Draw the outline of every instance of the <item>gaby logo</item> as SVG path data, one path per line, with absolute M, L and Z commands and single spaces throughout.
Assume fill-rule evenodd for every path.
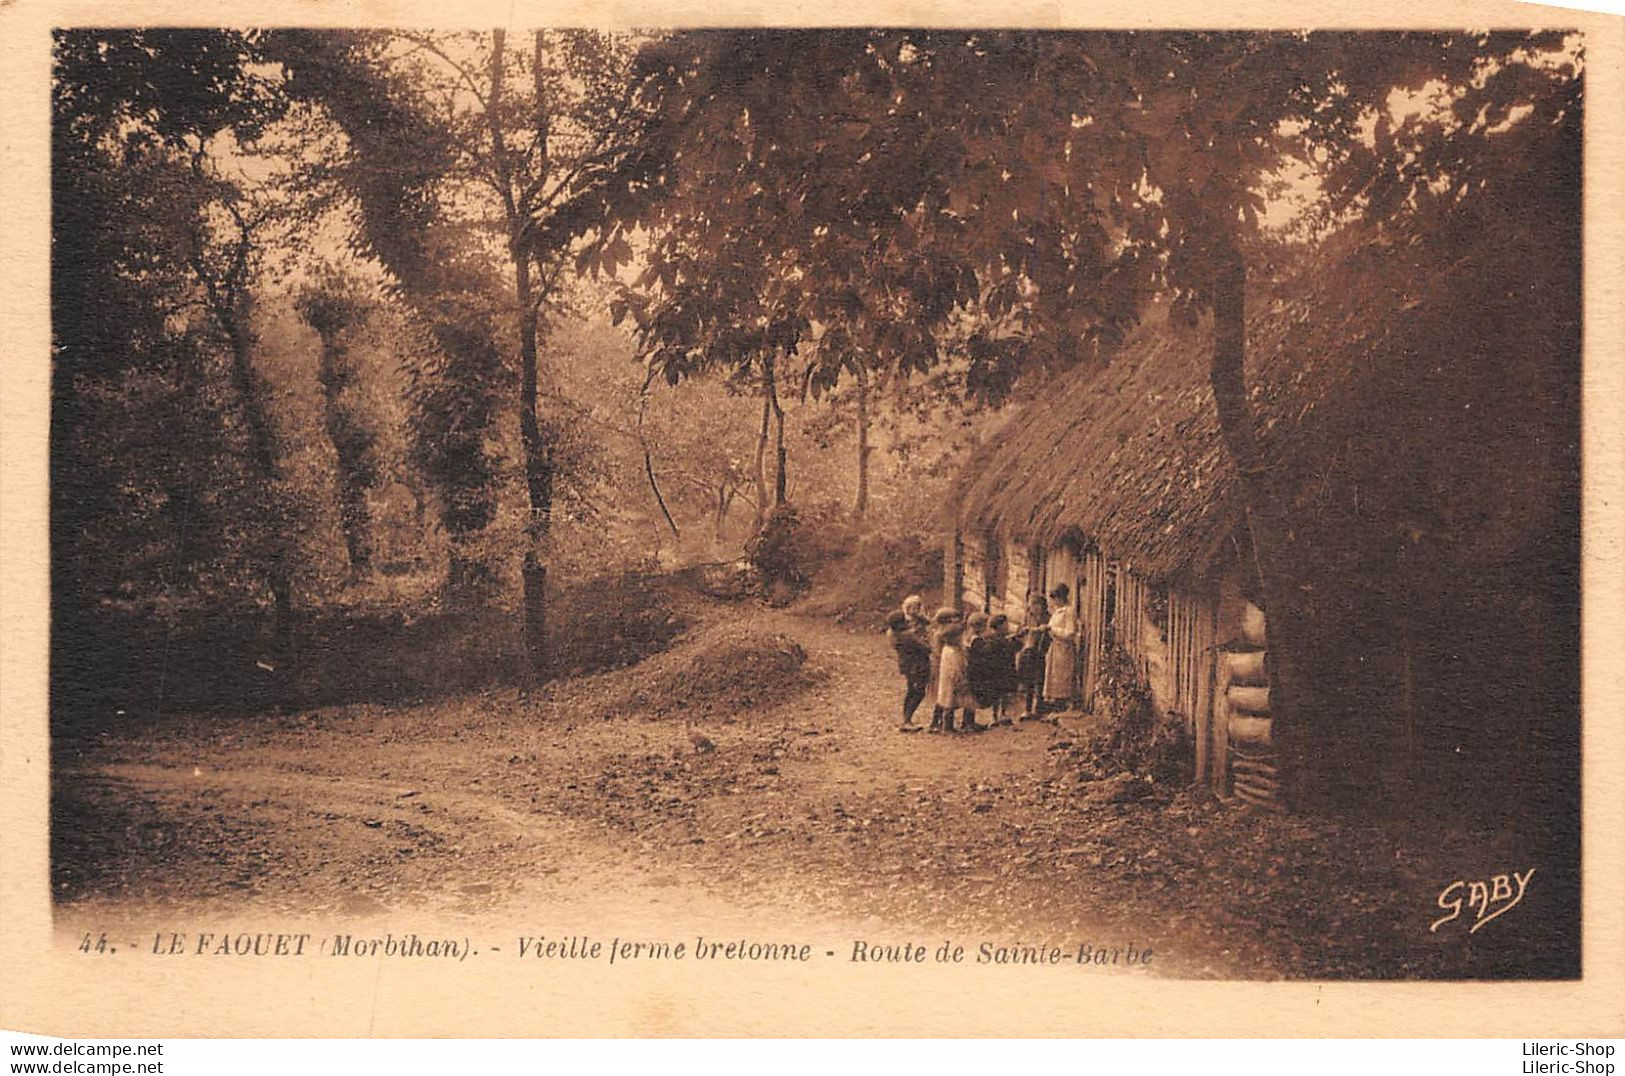
M 1429 932 L 1435 932 L 1441 927 L 1461 917 L 1464 905 L 1476 913 L 1468 932 L 1473 933 L 1513 908 L 1523 899 L 1528 883 L 1537 869 L 1532 867 L 1526 871 L 1495 875 L 1489 880 L 1455 880 L 1442 889 L 1437 898 L 1437 906 L 1449 912 L 1430 923 Z

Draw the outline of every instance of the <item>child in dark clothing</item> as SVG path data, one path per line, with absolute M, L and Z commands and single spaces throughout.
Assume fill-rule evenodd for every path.
M 1021 634 L 1021 648 L 1015 659 L 1016 692 L 1020 698 L 1023 708 L 1018 720 L 1023 720 L 1035 715 L 1036 696 L 1042 683 L 1045 663 L 1044 646 L 1044 633 L 1040 627 L 1029 626 Z
M 1011 725 L 1009 710 L 1017 689 L 1016 663 L 1018 654 L 1022 647 L 1022 640 L 1019 632 L 1011 633 L 1007 616 L 1001 614 L 993 617 L 989 623 L 989 634 L 995 658 L 993 665 L 993 720 L 996 725 Z
M 999 660 L 999 643 L 989 630 L 990 622 L 986 614 L 978 612 L 968 617 L 966 638 L 966 663 L 968 686 L 977 708 L 991 708 L 996 704 Z M 963 731 L 980 731 L 985 727 L 976 722 L 974 711 L 966 713 Z
M 899 671 L 904 676 L 906 684 L 903 702 L 903 721 L 899 731 L 917 732 L 922 727 L 914 722 L 914 715 L 926 695 L 931 673 L 931 650 L 929 644 L 916 633 L 906 612 L 893 612 L 888 621 L 887 636 L 897 655 Z

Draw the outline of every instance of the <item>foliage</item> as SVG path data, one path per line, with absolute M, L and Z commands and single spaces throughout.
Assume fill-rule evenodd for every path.
M 747 468 L 754 411 L 721 384 L 703 380 L 672 387 L 652 382 L 637 361 L 632 339 L 598 315 L 561 319 L 548 338 L 552 371 L 544 398 L 550 412 L 568 418 L 563 431 L 581 444 L 573 463 L 561 469 L 561 494 L 580 502 L 582 521 L 628 541 L 658 559 L 673 546 L 676 559 L 715 555 L 715 546 L 728 534 L 727 522 L 736 500 L 749 497 Z M 673 525 L 665 523 L 653 492 L 657 487 L 673 516 Z
M 253 254 L 246 237 L 268 213 L 237 183 L 205 165 L 204 147 L 253 138 L 278 114 L 278 103 L 246 65 L 254 43 L 242 34 L 198 31 L 64 31 L 57 33 L 52 148 L 53 221 L 53 599 L 65 625 L 105 600 L 145 598 L 174 587 L 199 586 L 237 604 L 253 602 L 274 562 L 292 511 L 268 478 L 278 450 L 275 427 L 264 421 L 262 387 L 244 361 L 243 345 L 250 330 Z
M 366 516 L 387 494 L 417 507 L 395 531 L 408 562 L 448 557 L 456 581 L 508 581 L 547 554 L 554 577 L 712 557 L 738 537 L 737 504 L 767 510 L 751 459 L 764 394 L 792 465 L 769 530 L 752 550 L 784 599 L 849 539 L 837 503 L 851 504 L 855 377 L 863 374 L 876 525 L 888 533 L 936 529 L 943 485 L 972 436 L 997 436 L 998 418 L 965 411 L 1035 389 L 1054 367 L 1106 359 L 1148 295 L 1168 292 L 1183 317 L 1222 304 L 1258 257 L 1267 197 L 1299 166 L 1312 189 L 1298 238 L 1362 218 L 1395 249 L 1494 227 L 1497 214 L 1531 208 L 1508 194 L 1520 169 L 1553 167 L 1542 136 L 1575 127 L 1582 99 L 1578 53 L 1558 34 L 1056 33 L 886 30 L 698 32 L 635 38 L 566 30 L 526 36 L 310 31 L 65 31 L 58 35 L 53 135 L 53 584 L 62 606 L 258 608 L 290 605 L 293 582 L 325 601 L 341 532 L 356 564 L 380 524 Z M 1244 473 L 1249 411 L 1238 340 L 1218 397 Z M 309 277 L 303 312 L 328 348 L 285 326 L 278 272 Z M 598 323 L 599 301 L 631 328 L 624 337 Z M 1560 227 L 1579 211 L 1567 204 L 1535 208 Z M 1440 507 L 1421 502 L 1405 518 L 1428 525 Z M 1292 618 L 1271 611 L 1285 648 Z M 1291 534 L 1260 515 L 1256 533 Z
M 1120 644 L 1112 642 L 1104 649 L 1095 702 L 1097 722 L 1080 735 L 1072 753 L 1088 778 L 1108 777 L 1125 771 L 1148 779 L 1156 785 L 1179 787 L 1193 780 L 1194 751 L 1185 719 L 1174 713 L 1159 713 L 1143 675 Z
M 258 53 L 255 35 L 227 30 L 132 29 L 128 30 L 58 30 L 54 39 L 53 133 L 59 150 L 70 153 L 88 150 L 118 126 L 137 121 L 145 130 L 144 136 L 175 145 L 231 129 L 251 138 L 282 112 L 283 102 L 269 82 L 249 65 Z
M 805 534 L 797 511 L 793 504 L 775 505 L 767 515 L 760 529 L 746 545 L 747 560 L 757 572 L 768 600 L 777 604 L 785 604 L 800 592 L 807 582 L 803 552 L 799 545 Z
M 867 535 L 857 542 L 845 556 L 830 560 L 816 573 L 803 610 L 861 630 L 878 631 L 884 629 L 886 617 L 910 594 L 921 594 L 927 609 L 939 607 L 944 575 L 941 542 L 927 543 L 914 534 L 880 534 Z
M 553 372 L 543 398 L 551 412 L 569 417 L 567 433 L 590 442 L 590 456 L 561 469 L 561 496 L 581 499 L 583 525 L 593 527 L 599 539 L 580 550 L 581 556 L 605 555 L 627 543 L 667 566 L 735 556 L 748 535 L 749 511 L 755 504 L 752 456 L 762 409 L 723 378 L 703 375 L 672 385 L 648 377 L 648 367 L 638 361 L 636 342 L 624 328 L 612 327 L 603 316 L 584 315 L 560 320 L 547 341 Z M 852 478 L 845 456 L 836 452 L 836 441 L 850 435 L 837 401 L 785 400 L 791 495 L 800 508 L 849 500 Z M 889 465 L 877 468 L 877 486 L 887 497 L 907 486 L 907 478 Z M 663 518 L 648 480 L 652 470 L 677 532 Z M 562 534 L 556 557 L 569 556 Z
M 551 611 L 560 628 L 555 634 L 557 641 L 553 659 L 558 675 L 577 676 L 630 666 L 669 648 L 688 625 L 688 618 L 674 608 L 667 583 L 663 578 L 642 572 L 627 572 L 584 579 L 563 585 Z
M 118 723 L 121 713 L 137 720 L 195 711 L 253 713 L 278 707 L 304 708 L 362 702 L 393 703 L 443 697 L 492 685 L 523 683 L 523 657 L 515 618 L 499 608 L 448 608 L 414 580 L 374 579 L 305 614 L 294 664 L 281 679 L 261 664 L 273 640 L 264 623 L 221 604 L 153 605 L 108 604 L 91 621 L 75 628 L 74 645 L 62 654 L 69 666 L 53 696 L 52 721 L 59 727 L 103 727 Z M 622 668 L 668 648 L 687 625 L 660 579 L 622 573 L 561 584 L 554 609 L 561 630 L 558 658 L 562 674 L 581 675 Z
M 362 573 L 371 568 L 372 554 L 368 497 L 382 477 L 376 448 L 377 434 L 355 396 L 356 368 L 350 352 L 350 332 L 366 322 L 372 306 L 355 281 L 345 279 L 330 266 L 317 273 L 314 281 L 295 297 L 295 306 L 302 320 L 316 331 L 321 341 L 321 359 L 318 377 L 324 391 L 325 430 L 336 454 L 341 519 L 351 572 Z
M 1379 219 L 1401 213 L 1445 174 L 1456 192 L 1467 188 L 1472 161 L 1494 157 L 1486 136 L 1557 85 L 1572 84 L 1574 65 L 1549 58 L 1564 45 L 1561 34 L 1085 33 L 878 30 L 845 32 L 703 31 L 673 36 L 642 68 L 643 89 L 661 118 L 668 164 L 625 200 L 658 233 L 638 295 L 622 303 L 640 321 L 650 353 L 675 376 L 816 336 L 836 365 L 858 352 L 881 369 L 923 371 L 948 358 L 943 342 L 958 330 L 977 392 L 997 396 L 1024 362 L 1040 366 L 1106 354 L 1151 288 L 1168 288 L 1189 310 L 1210 300 L 1216 265 L 1212 228 L 1257 223 L 1268 179 L 1296 156 L 1325 174 L 1330 217 L 1354 205 Z M 1420 109 L 1396 129 L 1386 119 L 1393 94 L 1430 87 L 1449 105 L 1445 117 Z
M 649 396 L 647 438 L 655 457 L 663 466 L 663 480 L 675 490 L 676 498 L 701 527 L 709 520 L 711 537 L 722 543 L 728 536 L 727 523 L 735 504 L 742 501 L 754 507 L 750 459 L 755 411 L 739 394 L 716 382 L 693 381 L 677 386 L 653 386 Z
M 620 162 L 637 117 L 624 74 L 631 45 L 623 36 L 580 30 L 535 30 L 529 48 L 509 48 L 506 32 L 354 34 L 312 42 L 306 33 L 282 39 L 297 91 L 327 104 L 361 156 L 373 151 L 400 152 L 378 141 L 385 133 L 425 129 L 427 154 L 416 165 L 394 173 L 360 166 L 363 236 L 425 318 L 444 362 L 429 364 L 415 385 L 425 460 L 446 492 L 443 518 L 460 543 L 450 574 L 453 585 L 479 583 L 493 570 L 470 554 L 492 544 L 480 535 L 494 520 L 497 475 L 485 442 L 511 399 L 520 441 L 519 463 L 528 509 L 520 545 L 526 649 L 538 677 L 547 670 L 545 627 L 547 560 L 560 472 L 561 424 L 542 413 L 540 343 L 564 296 L 563 273 L 591 262 L 611 268 L 627 254 L 624 238 L 599 236 L 599 243 L 580 243 L 603 216 L 602 178 Z M 392 104 L 384 111 L 355 97 L 382 96 Z
M 681 376 L 696 364 L 827 338 L 837 342 L 817 382 L 833 384 L 848 352 L 900 371 L 927 372 L 943 363 L 954 335 L 969 363 L 965 385 L 981 398 L 1000 398 L 1019 378 L 1076 361 L 1106 359 L 1153 293 L 1166 293 L 1180 322 L 1212 313 L 1210 383 L 1225 445 L 1240 478 L 1277 660 L 1277 719 L 1291 767 L 1307 758 L 1313 723 L 1336 720 L 1316 700 L 1316 679 L 1298 672 L 1308 630 L 1302 596 L 1314 588 L 1293 548 L 1294 527 L 1262 457 L 1246 375 L 1245 296 L 1250 254 L 1260 237 L 1266 190 L 1294 157 L 1322 183 L 1321 225 L 1360 215 L 1414 233 L 1407 221 L 1441 198 L 1462 199 L 1507 128 L 1548 126 L 1579 107 L 1578 65 L 1562 33 L 1410 34 L 929 31 L 877 30 L 827 33 L 702 31 L 673 38 L 643 88 L 671 132 L 670 165 L 642 192 L 646 220 L 679 217 L 641 282 L 650 294 L 627 302 L 651 354 Z M 1424 107 L 1394 135 L 1395 99 L 1431 93 L 1444 107 Z
M 410 350 L 408 395 L 413 411 L 413 461 L 439 499 L 439 517 L 451 540 L 451 582 L 457 590 L 480 589 L 492 575 L 477 553 L 481 533 L 496 517 L 496 464 L 487 446 L 498 415 L 503 366 L 487 293 L 497 282 L 468 247 L 468 236 L 447 216 L 443 202 L 446 184 L 457 164 L 453 136 L 426 111 L 412 79 L 384 63 L 388 35 L 366 32 L 287 31 L 268 34 L 266 51 L 284 67 L 289 95 L 317 104 L 345 136 L 339 157 L 328 165 L 335 182 L 354 200 L 358 227 L 351 241 L 355 253 L 374 256 L 390 275 L 392 287 L 418 317 L 418 345 Z
M 787 604 L 805 591 L 815 573 L 850 548 L 853 538 L 847 526 L 844 510 L 837 504 L 825 502 L 801 507 L 788 503 L 773 506 L 758 533 L 746 544 L 746 559 L 758 573 L 767 601 L 777 605 Z

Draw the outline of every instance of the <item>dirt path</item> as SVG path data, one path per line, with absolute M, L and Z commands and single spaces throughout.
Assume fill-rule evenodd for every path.
M 53 881 L 63 930 L 107 915 L 141 918 L 187 910 L 304 917 L 438 915 L 491 925 L 546 913 L 552 921 L 725 925 L 727 929 L 804 929 L 815 937 L 891 931 L 1017 944 L 1043 940 L 1157 952 L 1151 974 L 1204 977 L 1311 975 L 1375 966 L 1396 975 L 1417 964 L 1404 950 L 1436 882 L 1381 838 L 1335 833 L 1299 820 L 1256 817 L 1168 790 L 1136 802 L 1099 801 L 1065 764 L 1072 727 L 1035 724 L 969 736 L 900 735 L 896 730 L 899 678 L 883 640 L 812 619 L 750 606 L 706 607 L 675 648 L 625 670 L 560 683 L 535 696 L 496 690 L 400 707 L 354 706 L 258 717 L 187 716 L 57 744 Z M 707 696 L 687 680 L 743 637 L 806 651 L 795 692 L 758 698 L 729 684 Z
M 791 614 L 748 608 L 749 631 L 791 637 L 805 647 L 812 686 L 790 701 L 719 718 L 598 716 L 603 700 L 638 690 L 639 669 L 573 683 L 535 699 L 497 691 L 406 708 L 358 707 L 258 718 L 178 718 L 119 737 L 64 745 L 57 788 L 57 889 L 65 927 L 90 917 L 182 906 L 313 915 L 386 915 L 406 909 L 487 917 L 538 906 L 602 915 L 607 893 L 628 913 L 662 905 L 708 921 L 848 920 L 856 924 L 954 928 L 1044 929 L 1106 937 L 1112 930 L 1078 909 L 1054 922 L 1013 915 L 1001 902 L 942 900 L 941 875 L 994 882 L 1006 874 L 975 851 L 1011 836 L 998 806 L 1005 786 L 1043 772 L 1059 729 L 1042 724 L 970 737 L 904 736 L 895 731 L 898 678 L 883 640 Z M 675 663 L 705 640 L 699 637 L 648 664 Z M 964 790 L 986 801 L 950 808 L 943 796 Z M 922 834 L 942 847 L 909 847 Z M 954 838 L 973 826 L 975 841 Z
M 383 924 L 407 915 L 409 925 L 459 924 L 488 937 L 535 929 L 539 919 L 559 935 L 611 926 L 632 935 L 656 936 L 662 925 L 719 937 L 748 933 L 764 924 L 760 904 L 733 901 L 698 880 L 603 834 L 598 828 L 551 813 L 513 809 L 501 796 L 441 790 L 425 794 L 397 783 L 256 767 L 220 773 L 120 763 L 100 772 L 106 789 L 165 820 L 154 824 L 196 836 L 253 814 L 257 824 L 232 858 L 205 839 L 190 849 L 192 863 L 161 855 L 167 865 L 136 892 L 97 894 L 62 905 L 57 930 L 68 939 L 118 923 L 139 927 L 205 913 L 213 924 L 259 922 L 271 914 L 285 928 L 351 922 Z M 815 920 L 780 907 L 771 921 L 776 930 L 808 937 L 875 925 Z M 235 864 L 210 876 L 202 866 Z

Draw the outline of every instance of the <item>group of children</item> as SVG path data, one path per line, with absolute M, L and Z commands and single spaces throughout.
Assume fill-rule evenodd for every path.
M 1011 711 L 1020 703 L 1019 721 L 1038 713 L 1049 639 L 1048 628 L 1041 623 L 1023 629 L 1001 614 L 990 617 L 978 611 L 966 617 L 952 608 L 942 608 L 929 620 L 920 613 L 922 599 L 912 595 L 889 617 L 887 633 L 906 683 L 901 732 L 977 732 L 993 726 L 977 722 L 977 709 L 990 709 L 993 725 L 1012 725 Z M 934 701 L 929 727 L 915 723 L 915 714 L 927 696 Z

